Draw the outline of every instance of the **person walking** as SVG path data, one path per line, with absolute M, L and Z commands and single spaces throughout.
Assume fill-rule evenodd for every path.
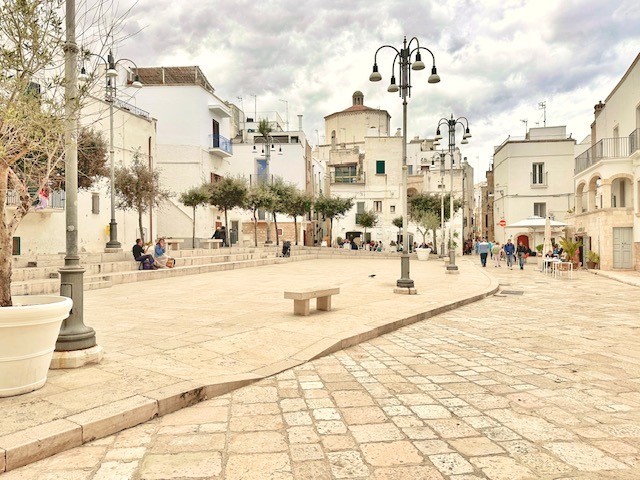
M 500 262 L 500 252 L 501 250 L 500 243 L 496 241 L 493 245 L 491 250 L 493 261 L 494 259 L 494 267 L 501 267 Z
M 486 267 L 487 259 L 487 257 L 489 253 L 489 244 L 484 237 L 482 239 L 478 241 L 477 246 L 477 250 L 480 256 L 481 262 L 482 267 Z
M 526 259 L 527 249 L 521 240 L 519 243 L 516 251 L 518 259 L 520 269 L 523 270 L 525 261 Z
M 506 257 L 507 262 L 507 266 L 509 269 L 513 269 L 513 265 L 515 258 L 514 256 L 515 252 L 515 246 L 509 238 L 507 242 L 504 246 L 504 250 Z

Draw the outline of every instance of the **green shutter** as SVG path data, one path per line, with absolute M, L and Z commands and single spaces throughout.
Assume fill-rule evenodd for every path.
M 376 161 L 376 174 L 385 174 L 385 161 L 383 160 L 380 160 Z

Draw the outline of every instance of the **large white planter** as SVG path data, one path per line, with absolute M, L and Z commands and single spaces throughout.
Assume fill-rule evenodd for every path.
M 418 260 L 423 261 L 427 261 L 431 252 L 431 248 L 417 248 L 416 251 Z
M 55 345 L 63 320 L 68 317 L 73 303 L 70 298 L 58 296 L 32 296 L 12 296 L 14 306 L 0 308 L 0 398 L 30 392 L 40 388 L 45 384 Z

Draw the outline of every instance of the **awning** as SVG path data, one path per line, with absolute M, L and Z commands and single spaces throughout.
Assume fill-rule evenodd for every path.
M 538 229 L 542 230 L 545 228 L 546 220 L 544 217 L 536 216 L 531 216 L 527 218 L 511 224 L 507 225 L 506 228 L 525 228 Z M 557 227 L 563 227 L 567 226 L 567 224 L 554 220 L 550 220 L 549 223 L 552 228 Z

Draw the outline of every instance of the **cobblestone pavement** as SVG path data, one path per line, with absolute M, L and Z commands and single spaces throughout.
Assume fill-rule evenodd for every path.
M 404 479 L 499 480 L 542 479 L 583 480 L 640 478 L 640 353 L 638 333 L 640 305 L 638 288 L 583 273 L 573 280 L 548 278 L 530 268 L 524 271 L 491 268 L 503 285 L 500 294 L 301 366 L 231 393 L 5 474 L 1 479 L 201 479 Z

